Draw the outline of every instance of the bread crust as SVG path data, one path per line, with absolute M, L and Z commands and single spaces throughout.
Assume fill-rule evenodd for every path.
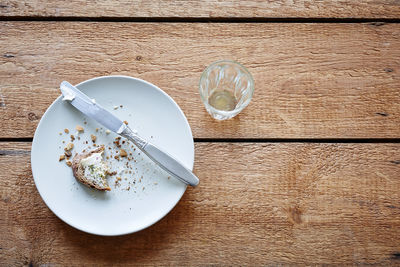
M 81 165 L 81 160 L 86 158 L 95 153 L 99 153 L 104 151 L 104 146 L 101 146 L 91 151 L 84 153 L 75 155 L 72 161 L 72 168 L 73 174 L 78 181 L 92 188 L 103 191 L 110 191 L 111 189 L 108 184 L 106 181 L 106 187 L 102 187 L 93 183 L 93 182 L 87 179 L 84 174 L 84 169 Z

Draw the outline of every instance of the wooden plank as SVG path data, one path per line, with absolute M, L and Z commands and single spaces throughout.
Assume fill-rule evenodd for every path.
M 87 265 L 106 266 L 111 264 L 168 265 L 282 265 L 298 263 L 303 265 L 328 264 L 359 264 L 398 265 L 400 256 L 400 159 L 399 154 L 400 144 L 338 144 L 284 143 L 196 143 L 196 155 L 195 170 L 201 179 L 200 187 L 188 189 L 183 198 L 171 213 L 154 226 L 135 234 L 117 237 L 103 237 L 86 234 L 70 227 L 58 219 L 46 208 L 34 186 L 30 168 L 30 143 L 0 143 L 0 190 L 1 194 L 0 217 L 0 264 L 5 266 L 26 264 L 41 265 Z
M 157 85 L 171 95 L 182 108 L 188 119 L 196 138 L 400 138 L 400 26 L 396 24 L 377 25 L 367 24 L 213 24 L 111 23 L 61 22 L 0 22 L 0 29 L 0 91 L 0 137 L 32 137 L 38 122 L 45 110 L 59 94 L 58 85 L 64 79 L 76 83 L 97 76 L 119 74 L 142 78 Z M 206 112 L 198 94 L 198 84 L 201 73 L 207 65 L 221 59 L 234 59 L 244 64 L 255 77 L 255 95 L 249 106 L 235 119 L 223 122 L 214 121 Z
M 119 1 L 103 0 L 88 1 L 78 0 L 65 1 L 59 0 L 49 0 L 44 2 L 39 0 L 2 0 L 0 7 L 0 16 L 35 16 L 68 17 L 136 17 L 142 18 L 151 17 L 181 17 L 186 18 L 190 17 L 211 18 L 247 18 L 251 17 L 266 18 L 400 18 L 400 6 L 397 1 L 389 0 L 371 0 L 359 1 L 355 0 L 337 1 L 311 1 L 307 0 L 289 1 L 282 0 L 274 1 L 247 0 L 241 1 L 226 0 L 222 1 L 215 0 L 197 1 L 193 0 L 187 1 L 180 1 L 176 0 L 170 1 L 151 1 L 139 0 L 133 1 L 123 0 Z

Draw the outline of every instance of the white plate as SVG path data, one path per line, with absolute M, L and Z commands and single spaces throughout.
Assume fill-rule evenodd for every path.
M 112 189 L 108 192 L 101 192 L 82 185 L 73 177 L 71 168 L 66 165 L 65 160 L 60 162 L 58 160 L 66 144 L 70 142 L 70 134 L 80 137 L 80 140 L 75 139 L 73 153 L 80 152 L 91 144 L 90 133 L 97 136 L 96 144 L 106 144 L 106 155 L 111 155 L 108 146 L 115 147 L 113 142 L 116 135 L 112 133 L 107 135 L 104 129 L 94 130 L 102 127 L 93 120 L 88 119 L 71 105 L 58 97 L 44 114 L 38 126 L 33 139 L 31 158 L 33 176 L 37 188 L 46 205 L 63 221 L 76 228 L 89 233 L 101 235 L 120 235 L 135 232 L 150 226 L 166 215 L 179 201 L 187 186 L 165 173 L 138 150 L 125 143 L 123 147 L 137 160 L 112 161 L 113 170 L 126 166 L 126 161 L 132 167 L 131 174 L 125 173 L 107 178 Z M 182 111 L 172 98 L 157 87 L 143 80 L 124 76 L 109 76 L 96 78 L 80 83 L 77 87 L 120 118 L 126 121 L 143 136 L 175 157 L 189 169 L 193 169 L 194 155 L 194 145 L 190 127 Z M 82 125 L 85 129 L 84 134 L 76 135 L 75 125 Z M 114 185 L 118 176 L 122 178 L 118 186 Z M 66 128 L 71 132 L 67 135 L 62 131 Z M 124 107 L 116 109 L 113 108 L 120 105 Z M 88 139 L 88 145 L 83 143 Z

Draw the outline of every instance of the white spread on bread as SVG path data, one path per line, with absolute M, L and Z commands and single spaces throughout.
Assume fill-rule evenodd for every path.
M 102 153 L 104 152 L 100 152 L 98 153 L 94 153 L 86 158 L 82 159 L 80 163 L 84 170 L 84 174 L 86 178 L 94 183 L 94 184 L 102 186 L 108 186 L 106 180 L 105 180 L 107 173 L 109 170 L 108 166 L 105 163 L 102 158 Z

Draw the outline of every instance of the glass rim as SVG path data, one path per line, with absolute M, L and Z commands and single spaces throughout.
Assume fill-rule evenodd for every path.
M 208 66 L 206 68 L 202 73 L 200 77 L 199 84 L 198 86 L 200 95 L 202 101 L 205 106 L 213 111 L 226 115 L 230 115 L 233 113 L 243 110 L 249 104 L 251 99 L 252 99 L 254 91 L 254 79 L 250 72 L 249 72 L 245 66 L 238 62 L 233 60 L 220 60 L 212 63 Z M 222 63 L 232 63 L 239 66 L 247 74 L 250 79 L 250 89 L 251 87 L 249 100 L 245 102 L 241 105 L 230 111 L 226 111 L 214 108 L 214 107 L 209 104 L 207 99 L 205 99 L 201 91 L 201 83 L 210 68 Z

